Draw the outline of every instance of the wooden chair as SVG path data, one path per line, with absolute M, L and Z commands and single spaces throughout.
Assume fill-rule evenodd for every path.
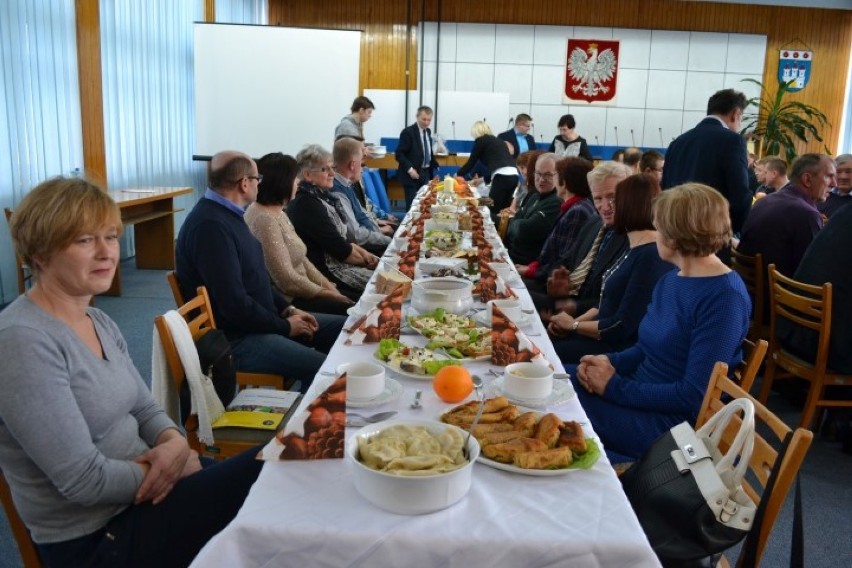
M 768 537 L 813 439 L 813 433 L 803 428 L 796 428 L 783 460 L 772 493 L 767 495 L 764 490 L 770 474 L 778 459 L 778 453 L 776 449 L 792 429 L 738 385 L 727 377 L 727 364 L 717 362 L 711 375 L 710 383 L 701 407 L 696 425 L 696 430 L 725 405 L 722 401 L 723 394 L 734 398 L 747 398 L 754 402 L 756 427 L 753 453 L 749 463 L 749 473 L 743 481 L 743 489 L 756 504 L 767 498 L 765 514 L 758 538 L 756 558 L 758 564 L 765 549 Z M 722 436 L 723 449 L 727 449 L 740 425 L 738 416 Z M 724 557 L 718 566 L 729 566 Z
M 15 256 L 16 264 L 16 269 L 18 288 L 19 294 L 23 294 L 32 284 L 32 273 L 29 267 L 24 262 L 22 258 L 16 252 Z M 5 208 L 4 209 L 7 222 L 11 228 L 10 223 L 13 212 L 9 207 Z
M 763 264 L 762 255 L 758 253 L 752 256 L 740 252 L 735 248 L 731 248 L 731 268 L 740 275 L 752 300 L 752 314 L 748 336 L 751 341 L 767 337 L 767 331 L 764 322 L 764 311 L 766 287 L 765 280 L 765 270 Z
M 513 217 L 513 215 L 506 213 L 501 213 L 499 216 L 499 221 L 497 229 L 501 240 L 505 242 L 505 239 L 508 228 L 510 222 Z
M 801 427 L 810 428 L 819 407 L 852 407 L 852 400 L 833 400 L 825 398 L 826 386 L 852 386 L 852 375 L 836 373 L 827 368 L 832 318 L 832 284 L 812 285 L 799 282 L 778 272 L 773 264 L 768 269 L 770 288 L 770 302 L 771 308 L 769 353 L 759 398 L 765 404 L 779 368 L 786 372 L 785 376 L 794 376 L 809 381 L 810 387 L 800 423 Z M 817 353 L 814 361 L 807 361 L 791 353 L 782 347 L 777 338 L 777 325 L 779 318 L 784 318 L 817 334 Z
M 190 446 L 200 453 L 217 458 L 224 458 L 233 456 L 260 443 L 256 439 L 248 440 L 229 439 L 225 436 L 217 436 L 215 446 L 205 446 L 197 438 L 198 420 L 196 414 L 185 418 L 184 426 Z M 197 296 L 179 307 L 177 311 L 186 319 L 192 338 L 196 339 L 211 329 L 215 329 L 215 322 L 206 288 L 199 287 Z M 164 316 L 157 316 L 154 321 L 162 342 L 168 368 L 178 391 L 186 376 L 172 336 Z M 265 386 L 280 389 L 292 386 L 292 381 L 285 385 L 285 379 L 279 375 L 243 372 L 237 371 L 237 388 Z
M 752 386 L 763 361 L 768 348 L 768 342 L 760 338 L 755 342 L 745 338 L 742 345 L 743 353 L 743 361 L 734 369 L 734 376 L 739 386 L 748 393 Z
M 36 547 L 32 540 L 28 529 L 20 517 L 12 500 L 10 489 L 1 470 L 0 473 L 0 498 L 20 553 L 24 568 L 41 568 L 42 564 Z
M 175 301 L 176 306 L 179 307 L 186 303 L 180 288 L 178 279 L 176 271 L 172 270 L 172 271 L 167 272 L 166 277 Z

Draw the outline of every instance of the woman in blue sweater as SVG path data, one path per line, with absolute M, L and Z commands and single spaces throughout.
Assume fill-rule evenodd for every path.
M 551 317 L 547 330 L 554 339 L 553 344 L 563 364 L 577 364 L 583 355 L 598 354 L 621 350 L 636 343 L 639 325 L 646 312 L 654 287 L 662 275 L 674 269 L 673 265 L 660 258 L 657 250 L 652 208 L 653 200 L 660 192 L 659 184 L 655 177 L 645 174 L 636 174 L 625 179 L 616 186 L 613 228 L 618 233 L 628 235 L 629 248 L 604 275 L 599 307 L 591 309 L 575 318 L 563 311 Z
M 715 253 L 731 239 L 731 228 L 727 202 L 715 189 L 691 182 L 663 192 L 654 202 L 654 223 L 658 231 L 657 246 L 661 258 L 675 264 L 679 270 L 665 273 L 655 287 L 648 310 L 640 325 L 637 344 L 616 354 L 583 356 L 578 366 L 567 366 L 582 404 L 612 463 L 631 461 L 641 457 L 656 438 L 683 420 L 695 423 L 715 361 L 723 361 L 732 367 L 741 360 L 741 344 L 748 327 L 750 301 L 741 278 L 720 261 Z

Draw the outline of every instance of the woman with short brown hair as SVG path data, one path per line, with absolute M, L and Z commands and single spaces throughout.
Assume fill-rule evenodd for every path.
M 640 458 L 656 438 L 680 422 L 695 423 L 715 361 L 723 361 L 733 368 L 741 361 L 741 345 L 748 328 L 750 313 L 750 300 L 742 280 L 714 254 L 731 236 L 728 202 L 715 190 L 702 184 L 685 184 L 662 192 L 654 202 L 654 223 L 657 229 L 656 244 L 660 257 L 678 267 L 662 276 L 654 289 L 650 305 L 639 327 L 637 344 L 625 350 L 605 355 L 588 355 L 581 358 L 579 365 L 565 365 L 571 375 L 581 403 L 606 448 L 612 464 Z

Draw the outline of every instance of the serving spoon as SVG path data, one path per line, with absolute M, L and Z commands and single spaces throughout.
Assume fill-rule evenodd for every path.
M 466 459 L 470 460 L 469 441 L 473 430 L 479 421 L 483 413 L 485 400 L 483 390 L 482 392 L 483 383 L 482 379 L 477 375 L 473 375 L 472 380 L 480 402 L 477 412 L 470 426 L 463 448 L 463 453 Z

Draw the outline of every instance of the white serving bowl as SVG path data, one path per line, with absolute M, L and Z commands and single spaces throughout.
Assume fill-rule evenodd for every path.
M 473 285 L 469 280 L 451 277 L 440 277 L 436 278 L 419 279 L 415 280 L 412 287 L 412 307 L 420 313 L 430 312 L 438 308 L 442 308 L 452 313 L 459 314 L 467 313 L 472 307 L 474 302 L 472 293 Z
M 365 361 L 357 361 L 341 364 L 336 368 L 337 374 L 347 373 L 346 386 L 346 394 L 347 400 L 361 401 L 373 399 L 381 395 L 385 387 L 385 378 L 386 372 L 384 367 L 376 363 Z
M 503 388 L 506 394 L 511 398 L 530 400 L 537 400 L 544 399 L 551 395 L 553 387 L 553 371 L 546 365 L 529 362 L 521 362 L 507 365 L 504 373 Z
M 405 515 L 416 515 L 430 513 L 450 507 L 462 499 L 469 491 L 472 479 L 473 464 L 481 452 L 479 444 L 473 436 L 468 441 L 469 463 L 460 468 L 450 472 L 426 476 L 399 476 L 371 469 L 362 463 L 359 458 L 358 438 L 371 436 L 393 425 L 422 426 L 437 435 L 449 428 L 457 429 L 466 437 L 467 433 L 455 426 L 434 421 L 410 420 L 387 421 L 366 426 L 346 441 L 346 458 L 350 463 L 354 484 L 358 492 L 366 499 L 375 505 L 390 512 Z

